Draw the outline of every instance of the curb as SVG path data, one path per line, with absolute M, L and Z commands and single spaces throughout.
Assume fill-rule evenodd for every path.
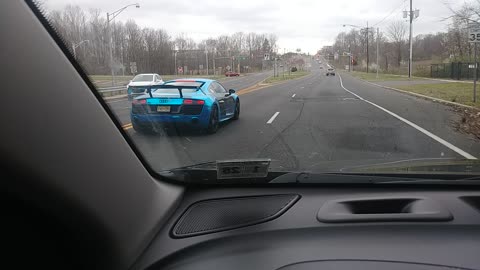
M 364 82 L 378 87 L 403 93 L 414 96 L 423 98 L 429 100 L 453 106 L 461 107 L 475 110 L 479 110 L 478 108 L 471 106 L 445 100 L 428 96 L 412 92 L 391 87 L 381 85 L 351 76 L 354 78 Z

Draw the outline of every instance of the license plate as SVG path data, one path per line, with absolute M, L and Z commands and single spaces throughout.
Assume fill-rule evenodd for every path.
M 157 106 L 157 112 L 170 112 L 170 106 Z

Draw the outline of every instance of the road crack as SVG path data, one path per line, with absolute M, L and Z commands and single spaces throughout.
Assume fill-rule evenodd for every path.
M 301 117 L 303 113 L 305 102 L 302 102 L 301 107 L 297 116 L 291 123 L 280 131 L 279 131 L 274 127 L 272 125 L 272 129 L 276 132 L 276 136 L 266 145 L 262 149 L 257 157 L 263 157 L 280 156 L 285 155 L 285 160 L 278 160 L 290 170 L 295 170 L 295 171 L 300 169 L 300 164 L 295 154 L 289 145 L 285 140 L 284 133 L 296 123 Z

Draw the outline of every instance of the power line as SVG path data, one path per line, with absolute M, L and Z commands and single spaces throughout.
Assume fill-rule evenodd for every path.
M 379 24 L 383 22 L 383 21 L 389 17 L 396 11 L 402 7 L 406 2 L 408 0 L 404 0 L 399 6 L 394 9 L 386 16 L 381 20 L 373 25 L 372 27 L 374 27 Z

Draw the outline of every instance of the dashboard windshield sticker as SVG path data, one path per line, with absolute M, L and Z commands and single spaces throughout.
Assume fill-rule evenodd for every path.
M 247 178 L 265 178 L 268 174 L 268 170 L 271 160 L 269 159 L 244 160 L 238 159 L 240 160 L 235 160 L 217 161 L 217 179 Z

